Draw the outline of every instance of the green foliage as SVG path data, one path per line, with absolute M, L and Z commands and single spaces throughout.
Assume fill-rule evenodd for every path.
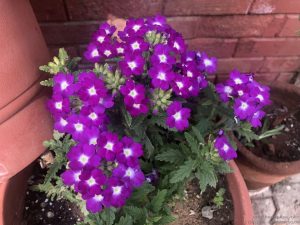
M 220 188 L 216 193 L 215 198 L 214 196 L 213 201 L 214 205 L 215 205 L 219 208 L 221 208 L 223 206 L 224 202 L 224 198 L 225 190 L 224 188 Z
M 59 50 L 58 57 L 54 57 L 52 62 L 50 62 L 46 65 L 40 66 L 40 70 L 50 74 L 54 75 L 60 72 L 66 73 L 70 72 L 75 68 L 77 64 L 81 59 L 80 57 L 70 58 L 64 48 L 60 48 Z M 42 86 L 43 84 L 49 85 L 49 80 L 44 82 L 42 83 L 41 81 Z

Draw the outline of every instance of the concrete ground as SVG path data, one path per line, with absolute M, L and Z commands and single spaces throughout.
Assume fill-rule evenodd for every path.
M 300 225 L 300 174 L 298 174 L 270 187 L 264 189 L 256 192 L 250 191 L 250 195 L 255 216 L 254 221 L 254 225 Z

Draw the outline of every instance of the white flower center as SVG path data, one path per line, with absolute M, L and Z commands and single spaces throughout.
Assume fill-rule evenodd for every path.
M 174 114 L 173 117 L 175 120 L 176 121 L 180 120 L 181 118 L 181 114 L 182 113 L 178 112 Z
M 140 104 L 138 104 L 134 103 L 133 106 L 134 108 L 139 109 L 140 109 Z
M 60 120 L 60 124 L 63 126 L 66 126 L 68 123 L 65 119 L 61 118 Z
M 193 58 L 189 57 L 185 59 L 187 60 L 185 61 L 189 62 L 193 60 Z
M 96 180 L 92 177 L 87 180 L 87 184 L 90 186 L 92 186 L 96 184 Z
M 129 96 L 132 96 L 130 97 L 135 98 L 138 94 L 136 90 L 134 89 L 130 91 Z
M 204 59 L 204 63 L 205 67 L 212 66 L 212 64 L 213 64 L 211 60 L 207 59 Z
M 62 108 L 62 102 L 61 101 L 59 102 L 55 102 L 55 108 L 59 110 L 63 109 Z
M 99 55 L 99 53 L 97 49 L 95 49 L 91 52 L 91 56 L 94 57 L 98 57 Z
M 180 49 L 180 47 L 178 43 L 176 42 L 175 41 L 173 47 L 178 50 Z
M 176 84 L 180 90 L 181 89 L 185 86 L 184 85 L 182 82 L 176 82 Z
M 60 86 L 61 86 L 61 90 L 65 90 L 69 85 L 66 81 L 63 81 Z
M 103 201 L 104 198 L 103 195 L 95 195 L 94 198 L 95 201 L 99 202 Z
M 137 50 L 140 49 L 140 44 L 138 42 L 134 42 L 131 46 L 133 50 Z
M 89 145 L 97 145 L 97 139 L 95 136 L 93 139 L 92 137 L 89 141 Z
M 133 178 L 134 177 L 134 173 L 135 174 L 133 169 L 129 167 L 126 171 L 125 173 L 125 177 Z
M 133 29 L 136 33 L 141 27 L 140 25 L 134 25 L 133 28 Z
M 79 132 L 82 132 L 83 130 L 83 124 L 79 123 L 75 123 L 77 124 L 74 124 L 75 130 Z
M 125 148 L 124 147 L 123 152 L 126 157 L 130 157 L 132 154 L 132 150 L 129 148 Z
M 114 146 L 114 143 L 110 142 L 107 142 L 105 146 L 103 147 L 110 151 L 112 151 Z
M 88 117 L 92 120 L 96 120 L 98 117 L 96 113 L 95 112 L 91 112 L 93 113 L 90 113 Z
M 113 195 L 120 195 L 122 191 L 122 186 L 114 186 L 116 187 L 112 187 L 113 193 Z
M 152 24 L 154 25 L 161 26 L 163 25 L 159 22 L 157 21 Z
M 241 84 L 243 83 L 241 79 L 239 78 L 235 78 L 237 79 L 234 79 L 235 84 L 238 84 L 236 85 Z
M 80 163 L 84 165 L 88 163 L 89 159 L 89 157 L 83 154 L 81 156 L 80 154 L 79 160 L 78 158 L 79 162 L 82 162 Z
M 103 36 L 99 36 L 97 39 L 97 40 L 99 43 L 103 43 L 105 39 L 105 37 Z
M 136 62 L 132 61 L 127 63 L 129 64 L 128 65 L 131 70 L 135 69 L 137 66 Z
M 95 87 L 94 86 L 88 89 L 88 91 L 89 95 L 92 96 L 97 94 Z
M 112 53 L 110 50 L 105 50 L 104 53 L 105 56 L 109 57 Z
M 238 95 L 240 96 L 244 95 L 244 92 L 242 90 L 238 90 Z
M 191 71 L 187 71 L 187 77 L 193 77 L 193 73 Z
M 256 97 L 262 102 L 264 99 L 264 97 L 260 94 L 259 93 Z
M 227 94 L 231 94 L 232 92 L 232 88 L 229 86 L 225 86 L 224 88 L 224 92 Z
M 117 53 L 121 54 L 124 53 L 124 48 L 120 47 L 117 48 Z
M 160 62 L 161 63 L 166 63 L 167 59 L 166 55 L 164 54 L 160 54 L 162 55 L 158 55 Z
M 226 144 L 224 144 L 222 149 L 226 152 L 229 150 L 229 146 Z
M 164 80 L 165 82 L 166 78 L 166 74 L 163 72 L 159 72 L 157 78 L 161 80 Z
M 248 104 L 246 102 L 242 102 L 241 106 L 239 107 L 244 111 L 248 108 Z
M 81 172 L 78 172 L 74 174 L 74 180 L 77 182 L 81 181 L 80 180 L 80 178 L 79 178 L 81 174 Z

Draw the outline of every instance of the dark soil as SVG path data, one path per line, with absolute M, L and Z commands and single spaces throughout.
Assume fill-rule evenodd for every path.
M 300 160 L 300 110 L 293 112 L 289 112 L 286 107 L 280 106 L 275 104 L 267 109 L 267 118 L 270 120 L 273 127 L 280 125 L 285 125 L 280 135 L 274 136 L 261 141 L 255 143 L 256 147 L 254 148 L 250 148 L 251 151 L 258 156 L 272 161 L 279 162 L 288 162 L 293 161 Z
M 26 193 L 25 204 L 24 216 L 24 220 L 23 225 L 74 225 L 81 220 L 80 213 L 79 209 L 73 204 L 67 201 L 63 200 L 55 200 L 53 201 L 47 197 L 45 193 L 28 190 Z M 43 180 L 43 176 L 46 171 L 41 169 L 38 163 L 34 169 L 34 174 L 29 180 L 30 185 L 40 184 Z
M 225 177 L 221 177 L 216 189 L 208 188 L 204 194 L 200 195 L 200 191 L 197 182 L 192 182 L 187 186 L 185 200 L 179 201 L 173 206 L 173 212 L 178 218 L 177 220 L 169 225 L 233 225 L 233 207 L 231 197 L 227 190 L 224 196 L 224 204 L 221 208 L 217 209 L 213 212 L 213 219 L 210 220 L 202 217 L 201 211 L 204 206 L 213 206 L 212 200 L 215 196 L 217 190 L 222 187 L 226 189 L 227 184 L 226 183 Z M 81 221 L 81 215 L 79 209 L 73 204 L 64 200 L 55 200 L 53 201 L 47 197 L 44 193 L 28 190 L 26 194 L 24 216 L 24 220 L 23 225 L 74 225 L 79 221 Z M 38 164 L 35 169 L 34 175 L 29 179 L 29 185 L 41 183 L 46 170 L 41 170 Z
M 191 182 L 186 189 L 186 195 L 184 199 L 179 201 L 174 205 L 173 209 L 173 213 L 177 216 L 177 220 L 169 225 L 233 225 L 233 205 L 230 193 L 228 192 L 227 185 L 225 177 L 220 177 L 218 185 L 216 189 L 208 188 L 201 196 L 198 185 L 196 181 Z M 216 191 L 220 188 L 225 188 L 226 191 L 224 195 L 224 203 L 222 207 L 218 208 L 214 207 L 214 205 L 212 201 L 216 194 Z M 204 206 L 209 206 L 215 208 L 212 219 L 207 219 L 202 216 L 202 210 Z

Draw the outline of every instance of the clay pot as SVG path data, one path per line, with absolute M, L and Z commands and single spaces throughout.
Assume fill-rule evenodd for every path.
M 254 154 L 244 146 L 236 139 L 236 141 L 238 148 L 238 159 L 237 157 L 236 162 L 244 178 L 249 189 L 254 189 L 252 190 L 263 188 L 279 182 L 288 177 L 295 174 L 300 173 L 300 160 L 296 161 L 288 162 L 276 162 L 272 161 L 259 157 Z M 296 107 L 300 107 L 300 88 L 293 85 L 287 84 L 279 84 L 271 86 L 271 97 L 272 101 L 284 105 L 289 109 L 292 110 Z
M 230 166 L 233 171 L 234 172 L 226 175 L 229 191 L 230 191 L 233 202 L 234 212 L 234 225 L 253 225 L 253 211 L 247 187 L 246 186 L 245 182 L 239 170 L 239 169 L 234 161 L 230 161 L 229 164 Z
M 26 182 L 28 178 L 32 171 L 32 166 L 29 166 L 21 172 L 12 178 L 7 182 L 0 185 L 0 212 L 3 217 L 3 221 L 0 221 L 0 225 L 22 225 L 22 219 L 24 204 L 24 198 L 27 184 Z M 234 225 L 253 225 L 253 212 L 250 199 L 246 185 L 242 176 L 237 166 L 233 160 L 228 163 L 234 172 L 226 176 L 229 190 L 231 194 L 233 202 L 234 210 Z
M 24 193 L 28 176 L 28 169 L 23 169 L 33 162 L 44 150 L 42 144 L 43 140 L 51 138 L 52 129 L 52 121 L 45 107 L 46 96 L 39 84 L 41 77 L 38 67 L 46 63 L 49 58 L 48 51 L 32 9 L 28 0 L 0 0 L 0 47 L 1 51 L 0 60 L 0 225 L 6 224 L 7 225 L 18 224 L 23 207 L 22 203 L 24 198 Z

